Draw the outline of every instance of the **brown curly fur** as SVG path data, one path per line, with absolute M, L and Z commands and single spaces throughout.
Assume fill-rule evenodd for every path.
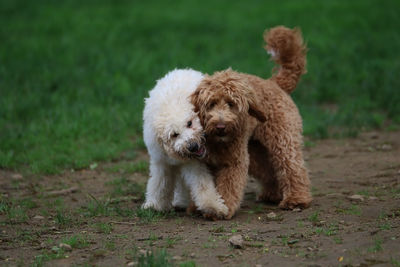
M 265 48 L 268 52 L 275 51 L 275 56 L 271 57 L 280 67 L 275 75 L 270 79 L 275 81 L 280 87 L 282 89 L 288 93 L 291 93 L 296 87 L 300 79 L 301 75 L 306 73 L 306 48 L 300 30 L 296 28 L 290 30 L 282 26 L 274 27 L 270 31 L 266 30 L 264 34 L 264 40 L 267 42 Z
M 291 30 L 281 26 L 272 29 L 265 34 L 264 38 L 268 43 L 266 50 L 274 49 L 273 58 L 281 67 L 272 78 L 265 80 L 255 76 L 236 72 L 230 69 L 205 77 L 191 98 L 193 104 L 198 112 L 206 133 L 208 154 L 205 160 L 216 178 L 216 187 L 229 209 L 228 219 L 234 215 L 240 205 L 249 173 L 258 179 L 264 188 L 258 199 L 264 201 L 279 202 L 280 208 L 291 209 L 295 207 L 307 207 L 311 201 L 310 188 L 310 183 L 303 159 L 302 152 L 302 121 L 297 108 L 288 93 L 293 91 L 305 70 L 306 58 L 306 49 L 299 30 Z

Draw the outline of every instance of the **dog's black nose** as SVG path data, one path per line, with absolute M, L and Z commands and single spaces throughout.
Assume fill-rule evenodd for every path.
M 191 152 L 195 152 L 199 150 L 199 145 L 196 143 L 190 143 L 188 147 L 188 150 Z

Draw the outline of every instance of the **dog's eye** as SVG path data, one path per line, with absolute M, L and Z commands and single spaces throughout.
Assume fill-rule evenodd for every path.
M 232 101 L 228 101 L 228 105 L 229 107 L 233 107 L 234 106 L 234 102 Z
M 176 132 L 172 134 L 172 137 L 175 138 L 179 136 L 179 133 L 176 133 Z
M 187 127 L 190 128 L 192 125 L 192 121 L 188 121 L 187 123 Z
M 215 102 L 211 102 L 209 105 L 209 109 L 211 109 L 215 106 Z

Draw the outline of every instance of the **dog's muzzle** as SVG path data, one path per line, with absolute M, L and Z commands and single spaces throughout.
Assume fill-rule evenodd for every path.
M 227 132 L 226 134 L 226 125 L 223 123 L 218 123 L 215 128 L 216 128 L 216 135 L 220 137 L 222 137 L 226 136 Z
M 205 146 L 197 143 L 190 143 L 187 148 L 190 153 L 195 156 L 199 158 L 203 158 L 205 156 L 206 152 Z

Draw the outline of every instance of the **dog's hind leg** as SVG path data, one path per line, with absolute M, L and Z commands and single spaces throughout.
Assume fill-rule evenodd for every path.
M 267 202 L 274 203 L 278 203 L 282 200 L 282 196 L 279 188 L 277 180 L 272 168 L 269 157 L 268 152 L 264 146 L 259 142 L 254 140 L 250 140 L 248 147 L 250 160 L 249 169 L 249 174 L 257 179 L 262 188 L 261 187 L 261 192 L 257 196 L 257 201 Z
M 174 194 L 175 182 L 177 173 L 176 167 L 166 164 L 163 162 L 158 162 L 150 161 L 150 179 L 148 180 L 146 192 L 146 201 L 141 207 L 145 209 L 151 208 L 160 211 L 166 211 L 172 209 L 172 202 Z
M 182 168 L 182 175 L 186 184 L 190 189 L 191 195 L 195 205 L 197 209 L 201 211 L 205 217 L 212 218 L 221 218 L 225 217 L 228 213 L 228 209 L 224 202 L 224 201 L 218 193 L 215 186 L 214 178 L 209 171 L 205 165 L 198 162 L 191 162 L 193 163 L 185 164 Z
M 279 128 L 279 132 L 273 132 L 277 129 L 273 127 L 265 127 L 266 133 L 264 136 L 268 136 L 268 138 L 261 138 L 257 140 L 266 147 L 268 151 L 271 164 L 278 183 L 280 193 L 282 194 L 282 199 L 279 204 L 279 207 L 283 209 L 292 209 L 296 207 L 304 208 L 308 207 L 312 199 L 310 191 L 310 182 L 307 170 L 304 163 L 302 152 L 302 141 L 301 133 L 295 134 L 289 134 L 294 131 L 290 131 Z

